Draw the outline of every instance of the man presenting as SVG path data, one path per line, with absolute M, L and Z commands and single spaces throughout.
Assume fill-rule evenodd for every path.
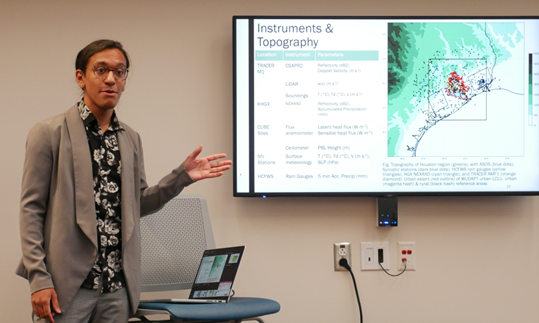
M 129 314 L 135 312 L 138 306 L 140 293 L 140 238 L 139 217 L 157 210 L 193 182 L 207 178 L 219 177 L 231 166 L 231 160 L 215 161 L 227 155 L 219 154 L 198 158 L 203 146 L 198 147 L 182 164 L 154 186 L 149 187 L 146 182 L 141 142 L 138 133 L 117 119 L 114 110 L 124 90 L 129 70 L 129 58 L 119 41 L 99 40 L 90 44 L 80 51 L 76 60 L 76 79 L 84 94 L 83 99 L 63 114 L 38 123 L 28 134 L 22 184 L 20 220 L 21 240 L 23 256 L 16 273 L 29 280 L 35 322 L 93 322 L 128 322 Z

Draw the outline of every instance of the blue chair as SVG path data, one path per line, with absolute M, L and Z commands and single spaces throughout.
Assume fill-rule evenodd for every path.
M 171 291 L 191 288 L 204 250 L 216 248 L 208 210 L 205 198 L 199 195 L 184 195 L 173 199 L 162 208 L 153 214 L 143 217 L 140 224 L 141 230 L 142 251 L 141 270 L 142 292 L 152 292 Z M 239 322 L 251 320 L 264 323 L 260 316 L 276 313 L 280 310 L 280 304 L 270 299 L 232 296 L 228 303 L 208 304 L 189 304 L 146 302 L 141 302 L 132 320 L 138 320 L 142 322 L 194 322 L 198 323 L 207 322 Z M 156 321 L 152 321 L 147 317 L 158 314 L 167 318 Z

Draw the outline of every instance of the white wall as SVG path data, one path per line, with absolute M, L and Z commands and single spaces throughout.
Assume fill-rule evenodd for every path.
M 220 179 L 198 183 L 188 188 L 185 193 L 203 194 L 208 198 L 217 244 L 221 246 L 246 244 L 247 251 L 235 289 L 240 296 L 258 296 L 276 299 L 282 304 L 281 313 L 267 317 L 266 322 L 329 322 L 350 323 L 360 321 L 351 279 L 347 272 L 333 272 L 333 242 L 352 241 L 353 267 L 358 283 L 366 322 L 539 322 L 539 284 L 539 197 L 412 197 L 399 199 L 400 227 L 380 230 L 374 226 L 375 202 L 373 198 L 294 198 L 248 199 L 232 197 L 232 173 Z M 2 321 L 28 322 L 30 313 L 29 290 L 26 281 L 13 274 L 21 255 L 18 228 L 18 205 L 25 139 L 30 127 L 40 120 L 62 112 L 77 101 L 79 93 L 74 76 L 74 62 L 77 52 L 88 43 L 99 38 L 119 39 L 129 52 L 133 63 L 127 87 L 118 110 L 120 118 L 139 131 L 145 144 L 146 166 L 149 181 L 153 183 L 177 165 L 201 142 L 207 154 L 224 151 L 232 156 L 232 71 L 231 24 L 233 15 L 539 15 L 537 0 L 449 1 L 403 1 L 389 0 L 367 1 L 280 0 L 266 1 L 215 0 L 103 1 L 14 1 L 0 0 L 0 134 L 1 150 L 0 185 L 1 207 L 0 244 L 2 255 L 0 270 L 0 309 Z M 359 266 L 360 241 L 390 241 L 392 272 L 396 272 L 396 242 L 416 241 L 417 270 L 394 279 L 380 272 L 361 272 Z

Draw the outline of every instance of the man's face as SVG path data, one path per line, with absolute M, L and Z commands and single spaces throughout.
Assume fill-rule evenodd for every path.
M 76 71 L 77 82 L 84 91 L 84 101 L 93 113 L 99 113 L 98 111 L 104 112 L 115 108 L 125 87 L 126 80 L 118 79 L 113 76 L 115 68 L 126 68 L 126 60 L 122 52 L 117 49 L 106 49 L 93 55 L 90 59 L 84 73 L 80 70 Z M 111 71 L 103 78 L 96 77 L 94 70 L 95 66 L 108 68 Z

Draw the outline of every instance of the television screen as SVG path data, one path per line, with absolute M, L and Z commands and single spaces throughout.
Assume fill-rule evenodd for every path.
M 297 17 L 237 16 L 233 18 L 234 112 L 234 196 L 281 196 L 354 195 L 361 196 L 410 195 L 539 195 L 539 131 L 538 127 L 539 93 L 539 17 Z

